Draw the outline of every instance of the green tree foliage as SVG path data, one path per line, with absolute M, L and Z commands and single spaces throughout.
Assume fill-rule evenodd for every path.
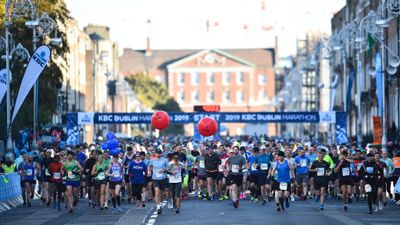
M 136 95 L 139 101 L 147 107 L 151 108 L 155 110 L 162 110 L 168 112 L 183 112 L 180 108 L 178 103 L 169 95 L 166 85 L 155 80 L 144 74 L 139 74 L 135 75 L 132 75 L 126 79 L 132 88 Z M 170 134 L 183 134 L 183 125 L 171 125 L 163 132 Z
M 62 77 L 61 66 L 55 63 L 55 58 L 58 61 L 66 59 L 66 55 L 69 51 L 66 35 L 62 29 L 57 32 L 64 42 L 59 46 L 55 46 L 49 45 L 52 52 L 51 60 L 39 78 L 39 125 L 49 124 L 52 120 L 52 116 L 56 108 L 56 84 L 62 82 Z M 58 23 L 59 28 L 66 27 L 71 17 L 64 0 L 32 0 L 36 7 L 37 14 L 41 15 L 45 12 Z M 33 128 L 33 87 L 29 94 L 25 100 L 12 125 L 12 133 L 15 140 L 20 129 Z M 29 14 L 27 18 L 13 19 L 10 31 L 16 44 L 21 43 L 24 47 L 28 49 L 31 55 L 33 54 L 32 34 L 32 30 L 24 26 L 25 21 L 31 19 Z M 12 59 L 11 64 L 11 70 L 13 75 L 13 79 L 11 85 L 11 97 L 13 105 L 18 93 L 19 88 L 25 71 L 25 63 L 21 63 L 17 60 Z M 6 98 L 4 98 L 0 105 L 0 140 L 4 140 L 6 135 Z M 6 0 L 0 0 L 0 35 L 4 37 L 5 30 L 4 26 L 5 22 L 5 4 Z M 48 44 L 48 40 L 43 40 L 43 38 L 38 38 L 37 46 L 44 44 Z M 0 68 L 5 68 L 5 61 L 0 61 Z M 0 54 L 3 55 L 2 51 Z

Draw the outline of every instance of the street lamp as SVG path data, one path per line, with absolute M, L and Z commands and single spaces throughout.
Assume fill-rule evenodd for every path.
M 62 39 L 59 37 L 57 32 L 58 26 L 55 20 L 52 19 L 47 13 L 43 13 L 39 18 L 36 18 L 36 14 L 34 19 L 30 21 L 26 21 L 25 24 L 27 27 L 33 30 L 32 40 L 33 46 L 33 51 L 35 51 L 37 47 L 38 38 L 47 39 L 53 32 L 55 37 L 50 37 L 50 43 L 57 46 L 62 43 Z M 38 99 L 39 91 L 38 84 L 39 78 L 35 81 L 34 88 L 34 97 L 33 95 L 34 109 L 33 117 L 34 121 L 33 128 L 34 133 L 33 140 L 33 148 L 37 149 L 37 131 L 39 112 L 39 104 Z
M 10 19 L 14 19 L 24 17 L 30 13 L 32 17 L 34 14 L 34 8 L 32 2 L 29 0 L 7 0 L 5 7 L 5 35 L 6 65 L 7 77 L 6 81 L 7 85 L 7 95 L 6 99 L 7 99 L 6 103 L 7 107 L 7 141 L 6 148 L 9 152 L 13 150 L 12 140 L 11 133 L 11 109 L 10 105 L 11 101 L 10 90 L 10 56 L 9 35 L 9 30 L 11 23 Z M 11 14 L 9 13 L 11 9 Z

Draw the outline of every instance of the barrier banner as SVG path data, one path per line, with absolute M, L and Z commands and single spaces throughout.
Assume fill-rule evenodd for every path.
M 19 196 L 22 194 L 20 183 L 20 177 L 21 176 L 16 173 L 12 173 L 4 175 L 0 175 L 0 202 L 8 201 L 9 200 Z
M 2 100 L 6 93 L 7 87 L 7 71 L 6 69 L 2 69 L 1 71 L 0 69 L 0 102 L 1 104 Z M 12 79 L 12 75 L 10 70 L 10 82 Z
M 347 126 L 347 113 L 345 112 L 336 112 L 336 142 L 340 144 L 346 144 L 348 143 Z

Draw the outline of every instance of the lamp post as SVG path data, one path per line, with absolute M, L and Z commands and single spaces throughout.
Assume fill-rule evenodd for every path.
M 11 25 L 10 17 L 13 18 L 20 18 L 26 16 L 30 12 L 34 16 L 34 8 L 32 2 L 29 0 L 7 0 L 5 7 L 5 37 L 6 63 L 7 79 L 6 77 L 7 89 L 6 96 L 7 112 L 7 139 L 6 148 L 8 152 L 12 151 L 13 149 L 11 133 L 11 109 L 10 105 L 11 101 L 10 90 L 10 58 L 9 33 L 9 29 Z M 11 16 L 9 10 L 12 5 L 12 11 Z
M 33 30 L 32 40 L 33 50 L 34 52 L 37 47 L 38 38 L 46 39 L 48 37 L 54 32 L 54 37 L 50 38 L 50 43 L 53 45 L 60 45 L 62 41 L 58 36 L 57 30 L 58 28 L 57 23 L 45 13 L 37 19 L 35 14 L 34 20 L 25 22 L 25 25 L 29 28 Z M 38 85 L 39 77 L 35 82 L 34 87 L 33 106 L 34 104 L 33 117 L 34 122 L 33 125 L 33 129 L 34 133 L 33 138 L 33 148 L 37 149 L 37 133 L 39 113 L 39 97 L 38 99 L 39 91 Z

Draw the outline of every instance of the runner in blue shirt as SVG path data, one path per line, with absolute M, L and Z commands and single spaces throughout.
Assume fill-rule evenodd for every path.
M 256 201 L 257 203 L 260 192 L 258 184 L 258 171 L 256 163 L 255 165 L 256 158 L 259 153 L 259 148 L 254 146 L 252 155 L 249 156 L 248 160 L 250 173 L 249 178 L 250 185 L 249 189 L 251 194 L 251 201 Z
M 306 156 L 305 151 L 301 146 L 297 149 L 300 150 L 300 155 L 299 155 L 295 158 L 296 170 L 296 182 L 298 195 L 300 192 L 300 190 L 303 190 L 302 196 L 302 200 L 306 200 L 307 199 L 309 174 L 309 166 L 311 162 L 310 161 L 309 157 Z
M 275 198 L 277 206 L 277 211 L 281 211 L 281 209 L 283 213 L 285 210 L 284 202 L 286 202 L 286 208 L 290 207 L 289 206 L 289 202 L 287 200 L 289 196 L 290 192 L 290 173 L 293 168 L 291 164 L 284 158 L 285 156 L 284 152 L 281 151 L 278 153 L 279 159 L 277 162 L 274 166 L 268 178 L 271 174 L 275 174 L 275 171 L 278 171 L 277 175 L 276 182 L 277 187 L 273 188 L 278 191 L 275 192 Z
M 152 180 L 153 186 L 155 190 L 155 200 L 157 209 L 157 213 L 160 214 L 162 213 L 162 207 L 161 203 L 163 199 L 164 194 L 164 190 L 168 188 L 168 182 L 166 174 L 166 168 L 168 167 L 168 163 L 167 159 L 163 158 L 161 149 L 157 149 L 156 152 L 156 158 L 150 160 L 148 171 L 152 173 Z M 169 192 L 166 190 L 166 194 L 167 193 Z
M 261 148 L 261 153 L 256 157 L 255 162 L 256 166 L 259 171 L 258 176 L 258 184 L 261 190 L 261 194 L 263 199 L 262 205 L 265 205 L 268 199 L 268 197 L 271 187 L 270 188 L 271 181 L 268 177 L 269 170 L 271 165 L 272 158 L 271 154 L 267 153 L 266 152 L 267 147 L 269 148 L 269 146 L 263 146 Z
M 142 197 L 143 188 L 145 187 L 145 178 L 147 175 L 147 165 L 143 162 L 141 157 L 140 154 L 136 154 L 135 159 L 135 160 L 130 163 L 128 168 L 130 180 L 132 188 L 132 192 L 133 200 L 136 200 L 136 205 L 137 209 L 140 209 L 140 201 L 142 201 L 142 207 L 145 207 L 144 200 Z

